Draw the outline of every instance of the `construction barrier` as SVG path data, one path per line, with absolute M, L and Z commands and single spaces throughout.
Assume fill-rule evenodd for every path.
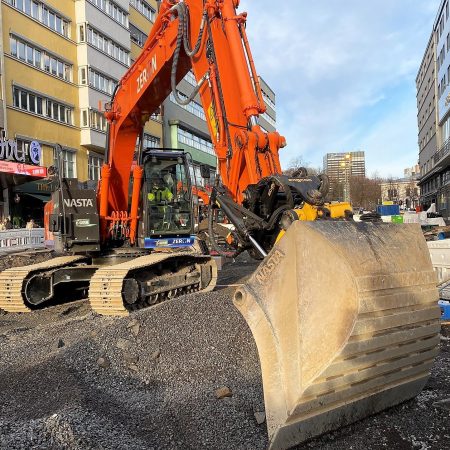
M 0 231 L 0 251 L 19 250 L 30 248 L 35 248 L 44 247 L 44 228 L 39 228 L 27 229 L 21 228 L 23 229 L 13 229 Z
M 450 279 L 450 239 L 442 239 L 444 240 L 431 241 L 427 241 L 427 245 L 429 250 L 432 263 L 434 269 L 437 274 L 439 284 L 442 283 Z

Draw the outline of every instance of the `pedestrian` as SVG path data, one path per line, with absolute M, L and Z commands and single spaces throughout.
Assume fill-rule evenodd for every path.
M 13 228 L 13 225 L 11 221 L 10 216 L 8 216 L 5 223 L 5 229 L 8 230 Z
M 33 229 L 35 226 L 34 219 L 31 218 L 27 223 L 26 225 L 26 229 Z

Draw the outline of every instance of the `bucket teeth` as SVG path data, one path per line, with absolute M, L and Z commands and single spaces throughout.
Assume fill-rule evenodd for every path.
M 285 449 L 325 432 L 347 424 L 416 396 L 426 383 L 437 350 L 439 326 L 438 292 L 428 250 L 419 226 L 415 224 L 404 225 L 343 222 L 297 222 L 292 225 L 246 284 L 236 292 L 234 302 L 248 323 L 257 344 L 261 363 L 270 449 Z

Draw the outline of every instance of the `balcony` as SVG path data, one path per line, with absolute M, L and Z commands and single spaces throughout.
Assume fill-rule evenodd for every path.
M 450 149 L 450 138 L 446 140 L 442 146 L 436 153 L 433 157 L 433 165 L 437 165 L 440 161 L 441 162 L 444 157 L 449 153 Z

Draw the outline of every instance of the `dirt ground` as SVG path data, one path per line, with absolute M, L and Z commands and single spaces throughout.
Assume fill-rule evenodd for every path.
M 254 263 L 241 261 L 227 266 L 220 272 L 219 289 L 207 294 L 194 294 L 172 300 L 125 318 L 105 318 L 92 313 L 86 301 L 78 301 L 27 314 L 8 314 L 0 312 L 0 449 L 264 449 L 267 445 L 266 425 L 255 420 L 264 410 L 260 371 L 256 347 L 246 324 L 231 304 L 233 284 L 239 283 L 255 269 Z M 430 379 L 422 393 L 415 399 L 354 424 L 301 445 L 297 449 L 450 449 L 450 327 L 443 327 L 440 353 L 435 362 Z M 216 389 L 228 387 L 232 396 L 217 400 Z

